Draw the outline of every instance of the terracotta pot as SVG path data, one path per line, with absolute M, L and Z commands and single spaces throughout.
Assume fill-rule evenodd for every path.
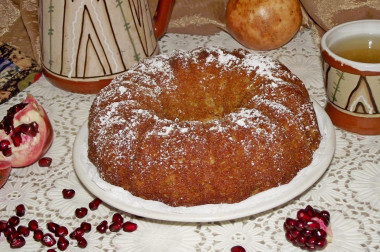
M 93 1 L 89 0 L 77 1 L 63 0 L 59 1 L 39 0 L 39 16 L 42 63 L 43 72 L 48 80 L 56 86 L 68 91 L 82 93 L 96 93 L 105 86 L 117 75 L 125 71 L 131 66 L 137 63 L 142 59 L 159 53 L 157 40 L 165 31 L 169 18 L 172 5 L 174 0 L 160 0 L 157 6 L 156 14 L 152 20 L 147 0 L 131 1 Z

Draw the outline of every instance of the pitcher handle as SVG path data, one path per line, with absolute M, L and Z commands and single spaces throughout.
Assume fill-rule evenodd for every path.
M 157 39 L 159 38 L 165 33 L 170 17 L 171 10 L 175 0 L 159 0 L 154 17 L 153 18 L 153 24 L 155 36 Z

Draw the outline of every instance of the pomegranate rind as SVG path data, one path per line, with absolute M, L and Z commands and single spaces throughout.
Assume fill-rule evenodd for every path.
M 8 179 L 11 169 L 11 162 L 3 160 L 5 161 L 2 161 L 1 159 L 0 164 L 0 188 L 2 188 L 4 184 L 5 184 Z
M 12 167 L 24 167 L 33 164 L 45 154 L 51 146 L 53 138 L 53 130 L 52 125 L 43 107 L 39 105 L 32 95 L 29 94 L 23 102 L 28 104 L 24 108 L 15 114 L 13 120 L 13 124 L 15 128 L 22 124 L 28 124 L 34 122 L 38 123 L 38 133 L 34 137 L 23 134 L 21 143 L 18 147 L 14 146 L 13 142 L 11 138 L 13 133 L 7 135 L 4 130 L 0 130 L 0 138 L 1 140 L 5 139 L 11 142 L 12 155 L 6 157 L 0 153 L 0 160 L 10 161 Z

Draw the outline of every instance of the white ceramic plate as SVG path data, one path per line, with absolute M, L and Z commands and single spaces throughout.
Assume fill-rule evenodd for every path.
M 281 205 L 301 194 L 311 186 L 324 174 L 330 163 L 335 150 L 335 133 L 334 128 L 328 116 L 320 105 L 314 102 L 314 106 L 322 136 L 322 140 L 319 147 L 314 154 L 312 163 L 307 167 L 301 170 L 293 180 L 289 183 L 257 194 L 241 202 L 233 204 L 214 204 L 189 207 L 172 207 L 156 201 L 146 200 L 134 196 L 120 187 L 113 186 L 100 178 L 96 168 L 87 158 L 87 146 L 88 128 L 86 122 L 81 128 L 76 138 L 73 149 L 73 158 L 75 171 L 81 181 L 87 189 L 104 202 L 120 210 L 139 216 L 156 219 L 169 221 L 192 222 L 205 222 L 229 220 L 244 217 L 265 211 Z

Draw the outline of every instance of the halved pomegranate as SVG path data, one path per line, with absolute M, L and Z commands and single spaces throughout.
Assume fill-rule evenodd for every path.
M 46 153 L 52 142 L 53 136 L 53 129 L 45 110 L 39 105 L 32 95 L 27 95 L 26 99 L 21 103 L 14 106 L 7 110 L 7 114 L 0 123 L 0 161 L 6 161 L 11 162 L 11 167 L 24 167 L 32 164 L 37 161 L 40 157 Z

